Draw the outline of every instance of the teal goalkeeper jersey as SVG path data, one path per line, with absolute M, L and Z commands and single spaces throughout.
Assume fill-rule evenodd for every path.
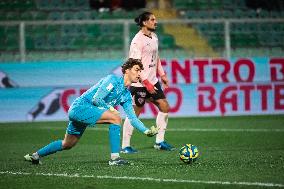
M 126 115 L 130 121 L 131 125 L 135 127 L 137 129 L 142 132 L 145 132 L 147 129 L 144 125 L 137 117 L 134 111 L 132 104 L 132 99 L 130 91 L 124 86 L 124 81 L 123 77 L 121 77 L 111 74 L 106 77 L 101 79 L 98 83 L 89 89 L 74 101 L 79 104 L 84 103 L 90 103 L 102 109 L 108 109 L 112 106 L 113 107 L 120 105 L 122 106 Z

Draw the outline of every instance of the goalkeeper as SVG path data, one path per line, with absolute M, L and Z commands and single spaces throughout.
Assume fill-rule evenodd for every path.
M 28 154 L 24 156 L 25 160 L 33 163 L 34 164 L 41 164 L 40 158 L 55 153 L 58 151 L 67 150 L 75 146 L 87 127 L 102 123 L 109 123 L 109 135 L 111 155 L 109 165 L 125 165 L 130 163 L 119 156 L 120 146 L 120 131 L 121 119 L 118 111 L 112 107 L 119 105 L 122 106 L 128 118 L 133 126 L 141 132 L 150 137 L 157 135 L 158 129 L 153 126 L 149 129 L 137 118 L 133 109 L 132 102 L 132 98 L 128 88 L 131 84 L 139 81 L 141 72 L 143 66 L 140 60 L 129 58 L 122 66 L 122 70 L 123 76 L 108 75 L 107 77 L 103 78 L 95 85 L 88 90 L 75 100 L 68 111 L 69 122 L 64 139 L 51 142 L 51 143 L 32 154 Z

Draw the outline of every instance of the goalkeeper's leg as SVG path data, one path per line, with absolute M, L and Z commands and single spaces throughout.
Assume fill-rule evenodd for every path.
M 109 136 L 111 152 L 111 160 L 109 161 L 109 165 L 128 165 L 129 163 L 129 162 L 123 159 L 119 156 L 120 146 L 120 125 L 116 124 L 111 124 L 109 127 Z
M 66 134 L 64 140 L 60 140 L 54 141 L 40 149 L 36 152 L 30 155 L 30 154 L 25 155 L 24 157 L 26 161 L 29 161 L 33 163 L 34 164 L 41 164 L 40 158 L 55 153 L 59 151 L 70 149 L 77 143 L 79 139 L 76 137 L 78 136 Z
M 54 141 L 43 147 L 36 152 L 32 154 L 28 154 L 24 156 L 24 158 L 25 160 L 33 163 L 34 164 L 41 164 L 40 158 L 44 157 L 51 154 L 55 153 L 59 151 L 66 150 L 70 149 L 76 145 L 86 128 L 86 126 L 74 126 L 74 124 L 73 122 L 69 122 L 69 124 L 67 128 L 64 140 L 60 140 Z
M 119 153 L 120 151 L 120 131 L 121 119 L 119 115 L 119 114 L 112 112 L 114 111 L 108 110 L 103 113 L 100 119 L 100 120 L 97 121 L 97 123 L 110 123 L 109 130 L 109 137 L 110 149 L 111 151 L 109 165 L 128 165 L 129 163 L 129 162 L 121 158 Z

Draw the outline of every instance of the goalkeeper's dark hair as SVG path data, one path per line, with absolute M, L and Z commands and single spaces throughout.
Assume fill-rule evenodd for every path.
M 141 27 L 145 26 L 144 25 L 143 22 L 149 20 L 151 15 L 153 15 L 153 13 L 151 12 L 146 12 L 148 11 L 144 12 L 138 16 L 138 17 L 134 19 L 137 25 Z
M 143 65 L 140 59 L 136 59 L 130 58 L 121 66 L 122 70 L 122 72 L 124 75 L 127 69 L 131 69 L 133 66 L 138 65 L 142 71 L 144 69 L 143 66 Z

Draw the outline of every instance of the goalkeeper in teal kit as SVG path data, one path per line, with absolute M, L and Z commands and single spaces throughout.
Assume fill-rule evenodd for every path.
M 139 81 L 141 71 L 143 68 L 141 61 L 137 59 L 128 59 L 122 66 L 123 76 L 108 75 L 108 76 L 102 79 L 73 102 L 68 112 L 69 122 L 64 139 L 51 142 L 51 143 L 32 154 L 28 154 L 24 156 L 25 160 L 33 163 L 34 164 L 41 164 L 40 158 L 55 153 L 58 151 L 67 150 L 75 146 L 87 127 L 102 123 L 109 123 L 109 138 L 110 142 L 111 158 L 108 165 L 121 165 L 130 164 L 119 156 L 120 146 L 120 131 L 121 119 L 118 111 L 114 107 L 118 105 L 122 106 L 128 118 L 133 126 L 141 132 L 150 137 L 156 135 L 159 130 L 153 126 L 149 129 L 137 118 L 133 109 L 132 102 L 132 98 L 128 88 L 131 84 Z

